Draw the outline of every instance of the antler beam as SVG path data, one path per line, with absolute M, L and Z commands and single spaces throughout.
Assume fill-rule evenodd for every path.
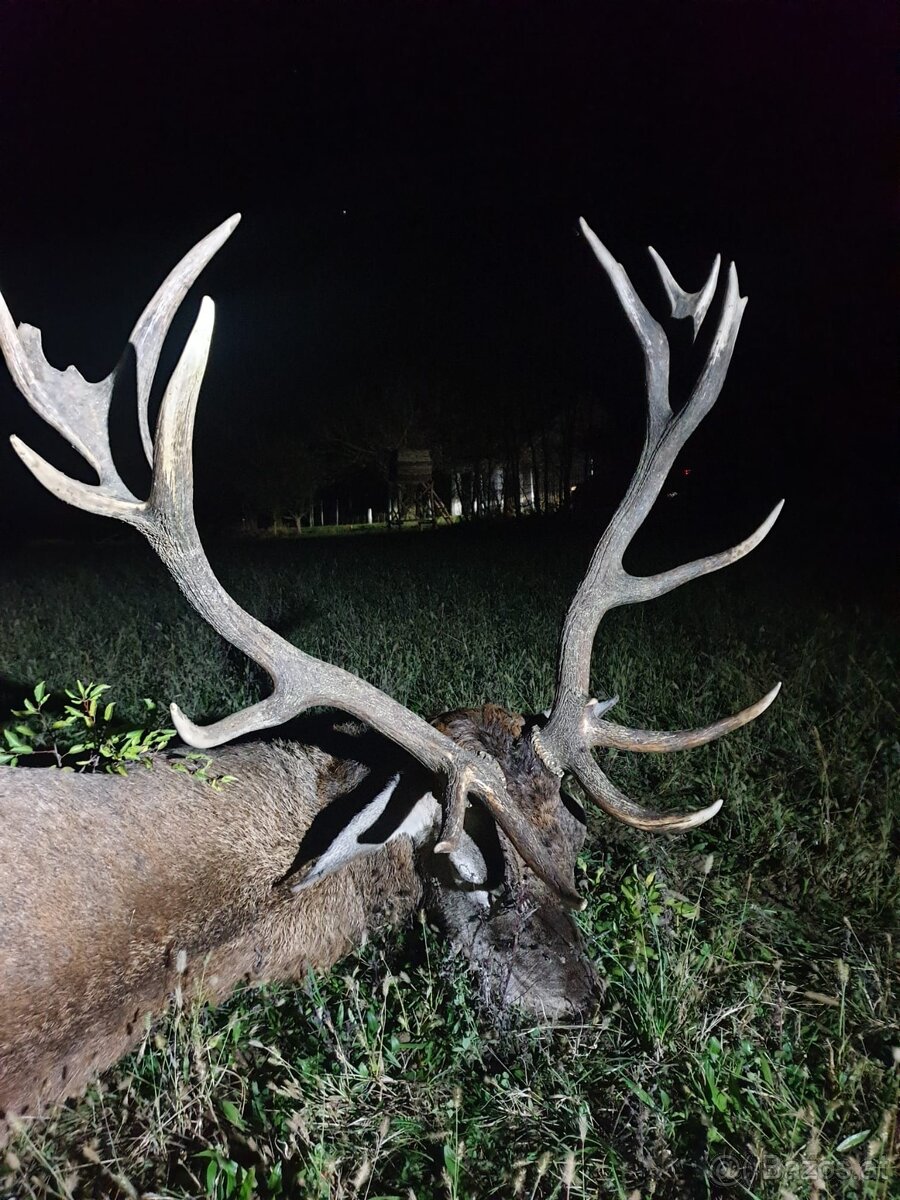
M 0 346 L 16 384 L 34 410 L 68 440 L 97 473 L 98 484 L 86 484 L 66 476 L 14 436 L 11 441 L 20 458 L 44 486 L 61 499 L 88 512 L 117 518 L 136 527 L 147 537 L 191 604 L 217 631 L 267 672 L 274 685 L 269 697 L 206 728 L 195 724 L 173 703 L 172 720 L 185 742 L 200 749 L 216 746 L 244 734 L 279 725 L 312 706 L 333 706 L 358 717 L 398 744 L 446 782 L 442 836 L 437 848 L 448 853 L 458 844 L 468 794 L 479 796 L 522 857 L 571 907 L 584 907 L 571 878 L 565 878 L 525 818 L 510 805 L 501 769 L 494 759 L 466 750 L 374 686 L 337 667 L 304 653 L 243 610 L 221 587 L 202 549 L 193 513 L 192 439 L 195 413 L 213 331 L 214 305 L 206 297 L 164 395 L 152 448 L 149 437 L 147 405 L 162 343 L 181 300 L 204 266 L 234 230 L 240 218 L 236 214 L 197 244 L 170 273 L 137 323 L 128 341 L 136 357 L 139 418 L 145 453 L 154 470 L 149 498 L 141 502 L 124 484 L 115 468 L 109 442 L 108 419 L 114 384 L 126 358 L 101 383 L 89 384 L 73 366 L 60 373 L 44 358 L 39 330 L 24 324 L 17 329 L 0 295 Z
M 627 729 L 601 719 L 611 703 L 588 699 L 592 649 L 599 622 L 611 608 L 654 598 L 688 581 L 730 565 L 755 548 L 768 533 L 781 511 L 783 500 L 752 535 L 733 548 L 653 576 L 634 577 L 622 567 L 623 554 L 648 515 L 681 448 L 718 398 L 731 360 L 746 300 L 739 295 L 736 267 L 730 264 L 723 310 L 707 359 L 687 404 L 675 415 L 669 403 L 669 344 L 664 331 L 642 303 L 624 269 L 582 219 L 580 228 L 607 274 L 643 349 L 648 407 L 646 437 L 633 480 L 597 546 L 564 621 L 560 642 L 555 699 L 546 726 L 533 732 L 534 747 L 546 765 L 560 774 L 570 770 L 597 805 L 628 824 L 647 829 L 683 830 L 703 823 L 718 811 L 722 801 L 690 814 L 667 814 L 641 808 L 624 796 L 604 774 L 590 752 L 597 746 L 662 752 L 702 745 L 749 722 L 765 710 L 777 695 L 780 684 L 744 711 L 699 730 L 672 732 Z M 719 275 L 719 255 L 702 290 L 689 294 L 677 284 L 661 257 L 651 248 L 675 317 L 692 317 L 695 336 L 709 307 Z

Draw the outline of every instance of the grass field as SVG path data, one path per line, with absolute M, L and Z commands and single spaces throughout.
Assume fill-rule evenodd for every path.
M 640 609 L 616 611 L 602 625 L 595 652 L 595 689 L 622 696 L 615 720 L 661 728 L 700 724 L 746 705 L 782 678 L 783 695 L 755 725 L 709 747 L 674 757 L 610 755 L 609 773 L 634 797 L 678 808 L 726 798 L 715 821 L 687 835 L 653 838 L 593 813 L 579 883 L 590 904 L 579 918 L 607 987 L 600 1013 L 592 1023 L 547 1030 L 511 1016 L 499 1029 L 479 1007 L 475 987 L 422 923 L 390 936 L 303 987 L 247 990 L 216 1011 L 175 1011 L 81 1101 L 21 1134 L 0 1164 L 3 1196 L 425 1197 L 867 1197 L 896 1196 L 898 1067 L 896 802 L 899 772 L 896 663 L 878 605 L 830 592 L 786 571 L 765 547 L 753 559 Z M 527 524 L 497 531 L 444 530 L 433 535 L 299 540 L 214 547 L 209 556 L 238 601 L 304 649 L 356 671 L 423 714 L 491 700 L 520 711 L 542 710 L 551 698 L 556 631 L 590 548 L 579 532 Z M 141 696 L 176 700 L 196 720 L 219 715 L 257 699 L 264 681 L 191 613 L 154 558 L 131 543 L 32 547 L 7 554 L 0 583 L 0 677 L 7 709 L 42 679 L 57 690 L 80 678 L 111 683 L 123 715 L 141 721 Z M 652 545 L 647 554 L 656 570 L 681 556 Z

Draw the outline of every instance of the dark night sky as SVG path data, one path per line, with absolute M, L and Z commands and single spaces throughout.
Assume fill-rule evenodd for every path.
M 224 217 L 239 209 L 245 219 L 184 307 L 191 317 L 202 290 L 218 301 L 217 335 L 198 419 L 201 476 L 240 469 L 241 443 L 253 426 L 308 425 L 351 390 L 403 383 L 458 392 L 467 420 L 496 395 L 546 395 L 548 406 L 579 390 L 595 392 L 641 426 L 641 362 L 630 332 L 575 224 L 583 213 L 662 315 L 662 296 L 644 248 L 654 243 L 684 285 L 698 288 L 716 251 L 736 260 L 749 304 L 729 382 L 696 451 L 759 492 L 760 515 L 783 493 L 793 502 L 795 538 L 826 543 L 838 511 L 873 521 L 886 505 L 897 429 L 892 314 L 892 131 L 896 37 L 889 4 L 867 0 L 539 3 L 271 3 L 0 0 L 0 149 L 0 283 L 16 318 L 40 325 L 51 360 L 97 378 L 112 366 L 139 311 L 178 256 Z M 0 501 L 50 513 L 5 443 L 17 430 L 43 447 L 34 422 L 6 376 L 0 380 Z

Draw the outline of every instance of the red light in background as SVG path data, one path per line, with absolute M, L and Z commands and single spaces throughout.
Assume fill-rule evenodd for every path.
M 688 467 L 682 468 L 682 475 L 686 477 L 691 475 L 692 469 Z

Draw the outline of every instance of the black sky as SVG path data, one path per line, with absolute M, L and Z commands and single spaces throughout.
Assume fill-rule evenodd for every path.
M 40 325 L 51 360 L 97 378 L 113 365 L 135 318 L 168 269 L 192 243 L 234 210 L 245 217 L 185 307 L 190 318 L 202 290 L 218 301 L 217 333 L 198 423 L 198 442 L 215 470 L 239 471 L 241 442 L 253 426 L 306 425 L 354 389 L 401 384 L 458 393 L 466 420 L 498 396 L 546 396 L 548 405 L 585 390 L 634 412 L 634 430 L 641 428 L 641 367 L 631 335 L 575 224 L 584 215 L 662 314 L 661 295 L 644 248 L 655 244 L 685 286 L 699 287 L 717 250 L 736 260 L 749 304 L 728 386 L 698 450 L 759 487 L 761 512 L 782 493 L 797 501 L 795 533 L 824 540 L 837 510 L 878 524 L 888 501 L 897 429 L 892 274 L 896 30 L 888 3 L 854 0 L 591 3 L 266 3 L 0 1 L 0 284 L 16 318 Z M 42 514 L 35 488 L 7 447 L 0 450 L 0 497 L 9 513 L 25 503 Z M 34 421 L 7 378 L 0 379 L 0 430 L 39 439 Z

